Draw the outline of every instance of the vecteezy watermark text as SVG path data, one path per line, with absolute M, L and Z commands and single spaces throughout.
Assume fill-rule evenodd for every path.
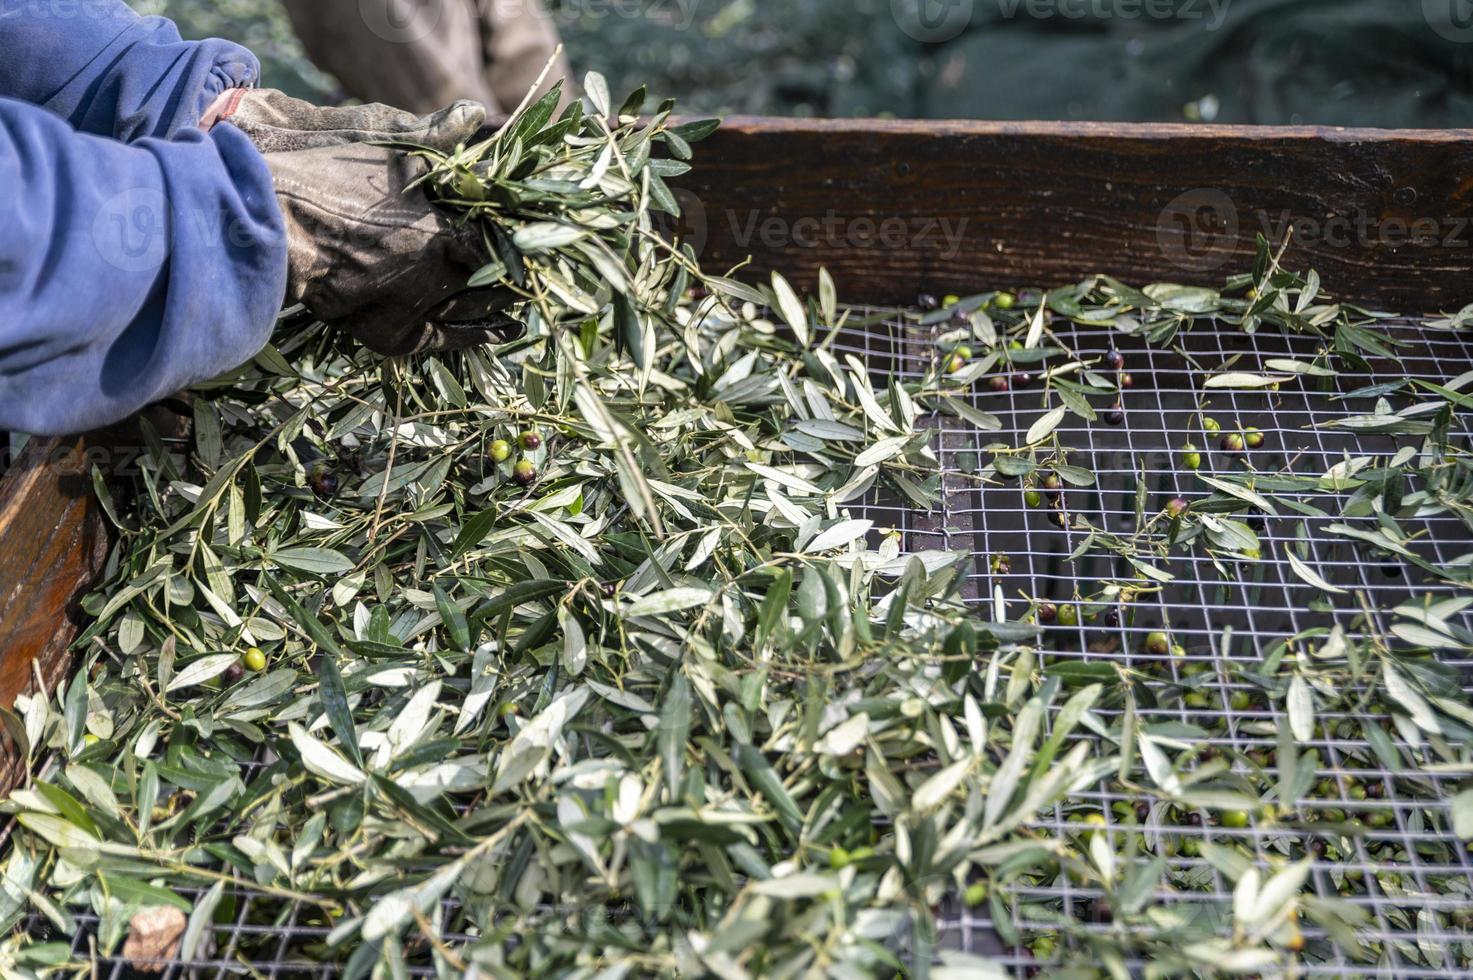
M 1168 20 L 1205 23 L 1207 30 L 1216 30 L 1224 24 L 1234 0 L 891 0 L 892 15 L 902 30 L 914 39 L 927 43 L 941 43 L 955 38 L 975 22 L 1008 21 L 1026 18 L 1037 20 Z
M 969 218 L 955 219 L 945 217 L 891 217 L 845 216 L 831 210 L 820 216 L 806 216 L 794 219 L 751 211 L 744 215 L 734 209 L 725 214 L 734 243 L 745 250 L 755 242 L 768 249 L 833 247 L 902 249 L 934 251 L 943 259 L 955 258 L 961 250 Z
M 1405 213 L 1405 208 L 1415 202 L 1415 194 L 1398 201 L 1403 211 L 1378 213 L 1358 208 L 1324 216 L 1297 215 L 1286 209 L 1275 212 L 1266 209 L 1240 210 L 1226 193 L 1216 188 L 1195 188 L 1176 197 L 1159 213 L 1156 232 L 1159 251 L 1176 266 L 1197 271 L 1215 271 L 1234 259 L 1241 243 L 1257 234 L 1272 242 L 1291 240 L 1301 246 L 1322 249 L 1396 250 L 1406 248 L 1473 249 L 1473 218 L 1463 214 L 1435 215 Z

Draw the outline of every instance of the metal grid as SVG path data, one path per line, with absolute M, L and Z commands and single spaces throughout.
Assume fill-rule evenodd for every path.
M 1411 581 L 1365 559 L 1350 542 L 1317 534 L 1320 519 L 1296 515 L 1259 524 L 1264 553 L 1243 582 L 1223 578 L 1206 555 L 1174 553 L 1169 566 L 1177 581 L 1134 604 L 1134 613 L 1115 625 L 1051 626 L 1044 644 L 1054 658 L 1115 661 L 1153 672 L 1162 697 L 1138 710 L 1142 724 L 1171 721 L 1205 727 L 1238 773 L 1272 764 L 1278 709 L 1261 701 L 1242 711 L 1231 704 L 1239 685 L 1221 658 L 1256 660 L 1263 648 L 1318 624 L 1349 623 L 1361 610 L 1350 604 L 1334 610 L 1289 568 L 1283 556 L 1300 521 L 1308 523 L 1311 563 L 1332 583 L 1364 592 L 1377 610 L 1389 609 L 1413 594 L 1452 595 L 1446 583 Z M 1372 917 L 1360 937 L 1382 951 L 1372 963 L 1351 959 L 1308 921 L 1301 974 L 1368 977 L 1466 976 L 1473 952 L 1473 854 L 1427 821 L 1458 790 L 1459 776 L 1386 771 L 1358 730 L 1369 718 L 1320 712 L 1338 736 L 1312 740 L 1335 798 L 1301 802 L 1362 817 L 1385 813 L 1344 851 L 1317 860 L 1310 881 L 1314 890 L 1364 907 Z M 1098 477 L 1097 488 L 1067 491 L 1068 510 L 1110 530 L 1130 531 L 1139 467 L 1146 467 L 1156 509 L 1172 496 L 1202 492 L 1176 465 L 1184 442 L 1204 443 L 1195 418 L 1202 403 L 1228 428 L 1254 425 L 1268 435 L 1267 447 L 1251 455 L 1257 470 L 1320 474 L 1349 455 L 1390 456 L 1397 440 L 1313 426 L 1369 409 L 1296 382 L 1277 394 L 1203 390 L 1180 353 L 1121 341 L 1136 386 L 1124 397 L 1125 424 L 1087 423 L 1071 415 L 1058 433 Z M 1070 563 L 1079 532 L 1060 530 L 1027 506 L 1017 480 L 979 481 L 987 443 L 1017 444 L 1045 408 L 1040 385 L 995 394 L 977 385 L 971 403 L 1003 419 L 1001 432 L 980 432 L 949 416 L 931 420 L 944 473 L 944 501 L 929 515 L 884 495 L 853 508 L 882 527 L 903 532 L 905 550 L 946 549 L 973 553 L 965 594 L 982 603 L 1001 585 L 1015 617 L 1035 598 L 1065 601 L 1097 582 L 1137 577 L 1111 556 L 1088 555 Z M 216 926 L 209 954 L 192 963 L 169 963 L 162 977 L 334 977 L 342 967 L 318 962 L 330 927 L 304 905 L 228 892 L 229 923 Z M 967 909 L 955 898 L 942 906 L 940 946 L 989 955 L 1022 978 L 1040 969 L 1028 940 L 1057 931 L 1057 916 L 1089 923 L 1099 893 L 1060 876 L 1015 887 L 1012 929 L 1025 937 L 1016 947 L 1004 946 L 986 908 Z M 1314 836 L 1269 829 L 1179 824 L 1169 806 L 1156 802 L 1144 822 L 1115 808 L 1137 801 L 1108 782 L 1042 815 L 1033 826 L 1046 833 L 1078 837 L 1077 811 L 1103 812 L 1108 824 L 1144 833 L 1148 841 L 1231 841 L 1245 845 L 1260 858 L 1304 856 Z M 839 338 L 835 351 L 865 360 L 878 380 L 921 378 L 936 357 L 936 329 L 917 326 L 914 318 L 872 314 Z M 1203 366 L 1215 367 L 1234 354 L 1245 354 L 1243 369 L 1270 357 L 1314 357 L 1318 338 L 1241 331 L 1205 318 L 1176 340 Z M 1398 373 L 1439 382 L 1473 367 L 1473 353 L 1462 334 L 1391 321 L 1379 327 L 1407 344 Z M 1207 861 L 1176 849 L 1160 900 L 1191 904 L 1227 924 L 1233 888 Z M 79 913 L 77 933 L 63 938 L 37 916 L 26 927 L 36 938 L 69 941 L 74 957 L 94 962 L 94 978 L 131 976 L 121 958 L 95 957 L 97 918 Z M 1444 562 L 1468 547 L 1468 530 L 1445 515 L 1422 522 L 1420 552 Z M 1116 336 L 1059 322 L 1055 334 L 1083 357 L 1104 355 Z M 1151 657 L 1143 648 L 1147 633 L 1166 628 L 1188 656 Z M 442 905 L 448 943 L 464 940 L 453 901 Z M 431 949 L 410 957 L 414 976 L 436 975 Z M 1388 377 L 1342 373 L 1339 390 L 1348 391 Z M 1218 452 L 1205 453 L 1203 472 L 1240 467 Z M 1011 556 L 1011 573 L 995 575 L 988 559 L 999 552 Z M 1180 694 L 1190 688 L 1208 695 L 1207 707 L 1187 707 Z M 1471 661 L 1455 660 L 1470 692 Z M 264 771 L 260 762 L 248 766 L 247 781 Z
M 1328 517 L 1253 518 L 1264 552 L 1239 581 L 1224 577 L 1206 554 L 1174 552 L 1168 566 L 1176 581 L 1136 602 L 1121 621 L 1050 627 L 1045 644 L 1057 660 L 1119 661 L 1151 674 L 1161 700 L 1138 708 L 1139 723 L 1176 722 L 1204 727 L 1237 773 L 1273 769 L 1280 707 L 1256 699 L 1247 709 L 1232 707 L 1235 692 L 1261 693 L 1221 662 L 1225 656 L 1251 666 L 1269 646 L 1316 626 L 1349 625 L 1364 610 L 1348 596 L 1335 604 L 1292 572 L 1284 556 L 1302 521 L 1308 529 L 1309 562 L 1331 583 L 1367 595 L 1378 631 L 1389 627 L 1383 612 L 1413 596 L 1458 594 L 1448 583 L 1415 581 L 1397 564 L 1369 560 L 1355 544 L 1321 530 L 1340 518 L 1331 494 L 1314 495 Z M 1396 438 L 1315 427 L 1336 418 L 1369 412 L 1375 400 L 1333 401 L 1332 396 L 1404 375 L 1442 382 L 1473 366 L 1465 336 L 1400 321 L 1378 327 L 1406 344 L 1401 365 L 1374 364 L 1374 375 L 1342 371 L 1336 389 L 1292 381 L 1278 393 L 1204 389 L 1183 355 L 1093 329 L 1056 322 L 1056 336 L 1084 359 L 1098 358 L 1117 345 L 1136 384 L 1122 397 L 1125 424 L 1088 423 L 1071 414 L 1058 431 L 1061 443 L 1081 450 L 1071 461 L 1095 471 L 1098 487 L 1066 490 L 1067 511 L 1117 534 L 1133 530 L 1137 479 L 1143 466 L 1151 492 L 1148 515 L 1179 494 L 1195 499 L 1211 492 L 1180 466 L 1183 444 L 1203 447 L 1203 474 L 1243 468 L 1203 437 L 1199 405 L 1229 432 L 1252 425 L 1267 433 L 1265 448 L 1249 454 L 1257 471 L 1319 475 L 1349 456 L 1391 457 L 1399 446 Z M 1317 861 L 1310 881 L 1317 894 L 1339 896 L 1372 914 L 1361 940 L 1381 945 L 1379 962 L 1352 960 L 1306 920 L 1302 974 L 1336 976 L 1467 976 L 1473 947 L 1466 910 L 1473 908 L 1473 858 L 1458 841 L 1429 827 L 1427 812 L 1446 811 L 1460 776 L 1391 774 L 1378 761 L 1360 727 L 1386 720 L 1320 711 L 1337 736 L 1299 744 L 1316 750 L 1333 798 L 1299 801 L 1303 808 L 1336 809 L 1374 823 L 1343 852 Z M 968 477 L 992 458 L 980 448 L 992 442 L 1018 446 L 1045 407 L 1040 385 L 993 393 L 978 385 L 971 404 L 1003 419 L 1003 431 L 983 433 L 950 416 L 937 419 L 946 493 L 932 533 L 912 534 L 909 547 L 971 551 L 968 598 L 986 602 L 1000 585 L 1014 618 L 1027 612 L 1027 596 L 1064 602 L 1102 581 L 1140 578 L 1124 559 L 1093 553 L 1068 562 L 1083 532 L 1059 529 L 1028 505 L 1016 479 L 982 485 Z M 1136 799 L 1109 784 L 1076 796 L 1036 823 L 1044 831 L 1079 839 L 1078 811 L 1091 811 L 1156 841 L 1168 838 L 1238 842 L 1264 857 L 1303 857 L 1315 836 L 1274 828 L 1177 825 L 1180 814 L 1157 802 L 1143 822 L 1116 809 Z M 1176 341 L 1197 364 L 1212 370 L 1241 353 L 1239 370 L 1256 371 L 1270 357 L 1312 359 L 1324 343 L 1317 337 L 1243 331 L 1205 318 Z M 1052 915 L 1089 922 L 1101 892 L 1076 886 L 1063 876 L 1017 889 L 1012 928 L 1028 935 L 1047 935 L 1058 926 Z M 1196 904 L 1228 927 L 1233 887 L 1205 860 L 1176 853 L 1161 900 Z M 945 939 L 958 948 L 990 951 L 1022 977 L 1038 964 L 1028 950 L 1000 948 L 989 916 L 953 905 L 945 911 Z M 1430 561 L 1447 561 L 1470 548 L 1470 531 L 1452 515 L 1402 523 L 1425 534 L 1414 550 Z M 1145 651 L 1145 637 L 1154 630 L 1167 630 L 1188 655 L 1155 657 Z M 1009 555 L 1010 574 L 993 574 L 989 557 Z M 1187 707 L 1183 691 L 1205 692 L 1207 706 Z M 1442 657 L 1463 670 L 1466 691 L 1473 661 Z M 915 347 L 918 362 L 934 356 L 934 343 Z

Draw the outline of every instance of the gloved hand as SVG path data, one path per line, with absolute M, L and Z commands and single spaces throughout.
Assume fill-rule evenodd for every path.
M 482 234 L 473 227 L 457 224 L 449 213 L 433 205 L 422 188 L 405 189 L 425 172 L 425 161 L 388 147 L 362 144 L 266 154 L 287 226 L 289 245 L 289 302 L 300 302 L 324 322 L 345 329 L 374 351 L 394 355 L 505 342 L 520 336 L 524 326 L 502 313 L 517 299 L 511 291 L 499 288 L 465 289 L 470 276 L 486 262 Z
M 200 124 L 206 131 L 221 122 L 229 122 L 242 130 L 263 153 L 282 152 L 365 143 L 408 143 L 449 153 L 460 143 L 470 141 L 486 121 L 486 109 L 478 103 L 463 100 L 437 113 L 422 117 L 382 104 L 335 108 L 317 106 L 271 89 L 234 89 L 225 91 L 206 112 Z

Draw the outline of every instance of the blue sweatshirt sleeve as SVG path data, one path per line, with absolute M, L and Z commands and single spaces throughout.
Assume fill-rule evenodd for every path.
M 141 17 L 119 0 L 0 0 L 0 96 L 38 105 L 63 118 L 79 131 L 129 142 L 148 137 L 169 138 L 196 126 L 206 108 L 225 89 L 252 86 L 259 80 L 259 63 L 249 51 L 226 40 L 183 41 L 173 23 L 160 17 Z
M 286 290 L 287 252 L 284 224 L 265 160 L 235 126 L 177 132 L 172 140 L 145 138 L 131 145 L 79 133 L 57 116 L 31 105 L 0 99 L 0 328 L 0 428 L 45 435 L 73 433 L 117 421 L 153 401 L 245 362 L 267 341 Z

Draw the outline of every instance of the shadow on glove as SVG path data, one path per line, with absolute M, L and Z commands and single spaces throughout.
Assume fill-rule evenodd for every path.
M 288 231 L 289 257 L 288 303 L 301 302 L 314 316 L 349 333 L 372 350 L 389 355 L 462 348 L 515 339 L 524 328 L 504 312 L 519 300 L 512 291 L 496 287 L 468 290 L 465 285 L 485 261 L 482 233 L 434 205 L 421 188 L 408 189 L 425 171 L 425 162 L 387 147 L 360 145 L 266 154 Z

